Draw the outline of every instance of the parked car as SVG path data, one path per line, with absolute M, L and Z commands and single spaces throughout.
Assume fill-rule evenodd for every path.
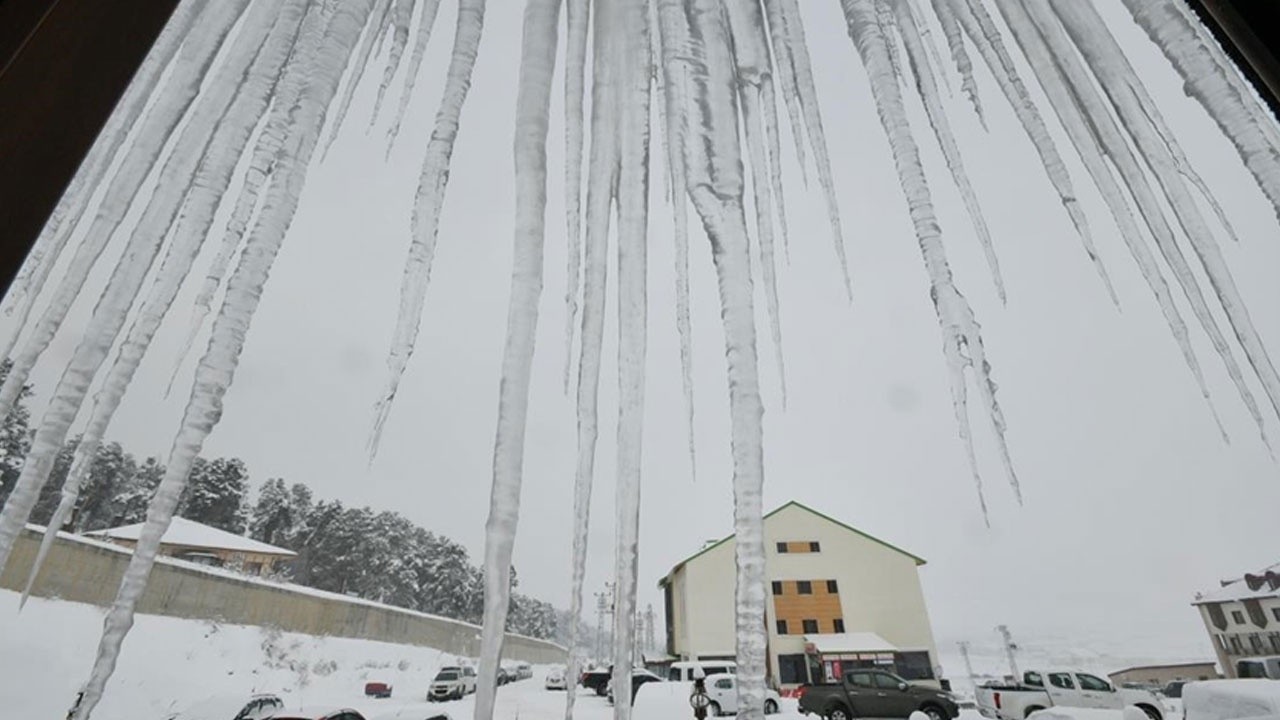
M 1280 717 L 1280 681 L 1265 679 L 1238 679 L 1190 682 L 1184 687 L 1182 696 L 1185 720 L 1234 720 L 1244 718 L 1258 719 Z
M 633 705 L 639 687 L 652 682 L 662 682 L 661 677 L 643 668 L 633 668 L 631 676 L 631 701 Z M 606 685 L 606 693 L 609 703 L 612 704 L 614 700 L 613 683 L 611 678 Z
M 269 694 L 257 694 L 247 698 L 242 695 L 232 695 L 208 698 L 179 712 L 169 715 L 167 720 L 261 720 L 284 708 L 284 703 L 278 696 Z
M 695 680 L 694 674 L 696 669 L 701 668 L 705 677 L 720 674 L 736 674 L 736 663 L 731 661 L 681 661 L 670 664 L 666 680 L 685 682 Z
M 999 720 L 1022 720 L 1035 711 L 1052 707 L 1118 709 L 1134 706 L 1143 711 L 1152 720 L 1164 720 L 1163 704 L 1158 696 L 1151 691 L 1119 688 L 1095 675 L 1066 671 L 1030 671 L 1024 673 L 1022 683 L 1015 685 L 987 685 L 976 689 L 976 700 L 979 711 L 984 717 Z
M 316 708 L 306 708 L 295 710 L 284 711 L 270 716 L 271 720 L 365 720 L 364 716 L 355 710 L 347 708 L 320 707 Z
M 1183 688 L 1187 685 L 1188 681 L 1180 680 L 1169 682 L 1161 691 L 1161 694 L 1170 699 L 1180 699 L 1182 696 Z
M 1267 656 L 1263 657 L 1253 657 L 1236 660 L 1236 674 L 1238 679 L 1265 679 L 1280 680 L 1280 656 Z
M 565 669 L 556 667 L 549 670 L 546 676 L 544 683 L 545 689 L 550 690 L 567 690 L 567 683 L 565 675 Z
M 428 700 L 435 701 L 460 699 L 475 691 L 476 686 L 474 669 L 469 667 L 448 666 L 441 669 L 431 683 L 428 693 Z
M 516 672 L 516 679 L 519 680 L 531 679 L 533 675 L 532 667 L 529 663 L 521 662 L 516 664 L 515 668 Z
M 582 687 L 593 691 L 599 696 L 606 696 L 608 689 L 608 685 L 612 677 L 612 668 L 604 669 L 597 668 L 583 672 L 579 682 Z
M 950 693 L 931 687 L 914 685 L 887 671 L 858 669 L 845 673 L 843 682 L 806 685 L 801 687 L 799 710 L 805 714 L 815 714 L 830 720 L 850 720 L 855 717 L 906 718 L 916 711 L 922 712 L 932 720 L 948 720 L 960 715 L 956 699 Z
M 738 693 L 736 676 L 722 674 L 706 681 L 706 689 L 711 701 L 708 707 L 708 714 L 714 716 L 738 714 Z M 764 703 L 764 711 L 766 715 L 778 714 L 780 707 L 780 695 L 771 689 L 766 689 L 766 697 Z
M 496 676 L 496 682 L 499 687 L 512 682 L 514 679 L 513 673 L 505 667 L 499 667 Z

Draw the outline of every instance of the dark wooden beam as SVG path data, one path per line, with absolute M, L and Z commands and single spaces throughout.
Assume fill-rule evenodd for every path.
M 1280 3 L 1273 0 L 1186 0 L 1254 87 L 1276 116 L 1280 117 L 1280 13 Z
M 7 288 L 54 207 L 132 77 L 176 5 L 178 0 L 0 0 L 0 287 Z

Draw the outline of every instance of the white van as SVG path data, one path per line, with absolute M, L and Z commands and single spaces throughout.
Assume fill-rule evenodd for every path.
M 695 680 L 694 670 L 700 667 L 705 677 L 720 674 L 727 674 L 732 675 L 736 674 L 736 663 L 732 661 L 682 661 L 673 663 L 668 670 L 667 680 L 675 682 L 686 682 Z
M 1280 679 L 1280 656 L 1268 656 L 1264 657 L 1255 657 L 1238 660 L 1236 664 L 1237 677 L 1241 679 L 1271 679 L 1276 680 Z

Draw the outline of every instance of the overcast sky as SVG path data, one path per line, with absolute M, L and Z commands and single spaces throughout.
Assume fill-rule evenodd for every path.
M 1192 334 L 1232 444 L 1224 445 L 1145 284 L 1064 136 L 1053 126 L 1123 306 L 1112 306 L 1023 132 L 984 67 L 977 77 L 991 131 L 983 132 L 959 89 L 945 100 L 1004 267 L 1009 302 L 1000 306 L 970 225 L 915 100 L 911 119 L 924 153 L 952 265 L 982 324 L 1026 500 L 1020 508 L 1004 481 L 981 415 L 974 416 L 991 509 L 991 529 L 985 528 L 954 423 L 937 326 L 918 249 L 863 72 L 835 2 L 806 2 L 804 7 L 854 282 L 854 302 L 845 299 L 817 186 L 803 187 L 794 157 L 784 166 L 792 257 L 779 278 L 789 398 L 783 409 L 771 347 L 759 346 L 765 397 L 766 507 L 796 499 L 928 559 L 921 575 L 938 642 L 990 639 L 998 622 L 1026 638 L 1070 638 L 1075 645 L 1118 644 L 1144 655 L 1211 653 L 1192 602 L 1194 592 L 1277 561 L 1278 470 L 1199 328 Z M 312 170 L 299 212 L 263 297 L 222 422 L 207 443 L 206 454 L 243 457 L 257 482 L 278 475 L 350 504 L 397 511 L 482 555 L 511 257 L 513 202 L 511 143 L 520 27 L 515 1 L 492 6 L 454 159 L 421 334 L 375 464 L 369 466 L 364 447 L 397 308 L 412 199 L 439 95 L 454 21 L 454 5 L 444 4 L 400 144 L 389 161 L 382 159 L 386 118 L 365 134 L 376 83 L 364 83 L 332 154 Z M 691 258 L 698 455 L 695 483 L 686 451 L 674 309 L 670 215 L 655 171 L 650 238 L 648 371 L 641 540 L 641 601 L 662 609 L 655 583 L 676 562 L 732 529 L 727 389 L 715 278 L 705 237 L 695 236 Z M 563 226 L 561 86 L 557 83 L 551 134 L 551 182 L 545 276 L 530 412 L 520 530 L 515 555 L 522 591 L 568 606 L 572 489 L 576 444 L 574 403 L 562 393 L 565 255 Z M 1118 3 L 1099 3 L 1192 160 L 1215 189 L 1242 239 L 1222 246 L 1263 339 L 1280 356 L 1280 255 L 1276 219 L 1237 155 Z M 109 434 L 137 455 L 166 454 L 186 399 L 195 358 L 189 358 L 174 397 L 162 398 L 195 292 L 189 286 L 154 345 Z M 592 522 L 588 592 L 600 590 L 612 571 L 616 318 L 610 318 L 601 399 L 602 424 Z M 97 290 L 83 302 L 36 371 L 37 411 L 72 349 Z

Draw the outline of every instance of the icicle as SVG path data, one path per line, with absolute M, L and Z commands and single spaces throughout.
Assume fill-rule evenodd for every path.
M 412 97 L 415 84 L 431 35 L 441 0 L 422 0 L 422 10 L 417 34 L 409 65 L 406 71 L 406 78 L 394 120 L 387 134 L 387 155 L 389 156 L 396 140 L 409 103 Z
M 1200 103 L 1235 146 L 1243 161 L 1280 216 L 1280 149 L 1273 144 L 1254 100 L 1235 80 L 1237 69 L 1216 57 L 1209 45 L 1213 41 L 1202 36 L 1198 29 L 1199 23 L 1180 0 L 1125 0 L 1125 4 L 1141 27 L 1159 47 L 1183 78 L 1185 91 Z M 1207 199 L 1213 199 L 1201 182 L 1196 182 Z M 1225 224 L 1221 210 L 1215 203 L 1211 205 Z
M 583 99 L 588 32 L 590 17 L 590 0 L 566 0 L 567 36 L 565 90 L 566 141 L 565 162 L 565 193 L 567 240 L 567 261 L 564 387 L 566 395 L 569 391 L 574 336 L 578 310 L 579 270 L 581 259 L 581 206 L 583 146 Z
M 72 720 L 88 720 L 113 672 L 121 645 L 133 622 L 134 609 L 146 585 L 162 537 L 168 527 L 192 465 L 207 436 L 221 416 L 223 398 L 233 378 L 249 326 L 273 262 L 295 212 L 308 165 L 317 144 L 328 105 L 334 97 L 341 73 L 370 11 L 371 0 L 345 0 L 337 6 L 324 45 L 315 57 L 305 57 L 286 68 L 286 82 L 301 81 L 306 84 L 296 106 L 278 111 L 266 131 L 287 134 L 282 144 L 281 165 L 264 199 L 264 210 L 247 244 L 239 265 L 228 283 L 227 295 L 213 329 L 208 349 L 197 368 L 193 390 L 160 483 L 115 600 L 106 618 L 95 664 L 81 700 L 72 715 Z
M 9 357 L 27 321 L 38 296 L 70 237 L 78 225 L 94 194 L 124 144 L 128 134 L 143 112 L 165 69 L 170 63 L 205 5 L 195 0 L 183 0 L 175 10 L 131 81 L 58 202 L 5 297 L 5 315 L 18 314 L 10 336 L 0 357 Z
M 1086 217 L 1076 197 L 1071 178 L 1040 114 L 1022 82 L 993 21 L 980 0 L 949 0 L 955 16 L 983 57 L 1023 128 L 1039 155 L 1048 177 L 1070 217 L 1083 246 L 1114 303 L 1118 305 L 1118 297 L 1094 244 Z
M 829 154 L 819 108 L 816 89 L 798 0 L 776 0 L 780 5 L 779 15 L 782 19 L 789 44 L 799 98 L 814 157 L 820 183 L 823 189 L 836 252 L 845 286 L 847 296 L 852 300 L 852 289 Z
M 967 390 L 963 387 L 966 367 L 972 371 L 1010 484 L 1020 502 L 1021 490 L 1008 452 L 1003 415 L 995 396 L 996 386 L 991 377 L 979 326 L 967 301 L 956 287 L 945 253 L 929 190 L 898 86 L 893 80 L 884 39 L 880 34 L 871 0 L 841 0 L 850 36 L 856 45 L 871 83 L 878 114 L 890 144 L 931 285 L 931 294 L 943 334 L 943 347 L 948 367 L 956 418 L 971 464 L 985 514 L 980 475 L 973 460 L 972 438 L 968 430 Z
M 764 121 L 768 147 L 769 173 L 785 258 L 789 266 L 790 257 L 789 233 L 781 169 L 782 160 L 779 122 L 773 76 L 764 77 L 761 87 L 761 100 L 765 113 Z
M 796 156 L 800 170 L 803 184 L 807 186 L 807 176 L 801 113 L 797 84 L 797 72 L 792 58 L 790 41 L 788 34 L 786 11 L 783 6 L 781 0 L 763 0 L 769 24 L 769 33 L 774 55 L 775 75 L 779 80 L 795 146 Z
M 1004 283 L 995 249 L 982 211 L 965 169 L 960 151 L 952 132 L 934 80 L 934 75 L 924 54 L 923 44 L 913 17 L 907 5 L 907 0 L 881 0 L 893 3 L 898 25 L 920 97 L 953 179 L 961 196 L 985 255 L 999 298 L 1003 304 L 1007 301 Z
M 390 10 L 392 0 L 374 0 L 377 4 L 373 15 L 371 15 L 358 52 L 352 59 L 353 64 L 335 116 L 331 123 L 330 132 L 322 153 L 322 158 L 326 157 L 343 125 L 355 93 L 368 67 L 370 58 Z
M 1140 80 L 1092 7 L 1072 6 L 1055 0 L 1052 4 L 1054 11 L 1094 72 L 1133 141 L 1148 163 L 1193 247 L 1243 350 L 1276 411 L 1280 414 L 1280 379 L 1254 327 L 1228 268 L 1192 197 L 1181 181 L 1178 163 L 1141 106 Z
M 1191 344 L 1187 328 L 1153 254 L 1148 247 L 1124 194 L 1107 163 L 1104 149 L 1083 110 L 1078 107 L 1057 66 L 1055 59 L 1036 30 L 1020 0 L 997 0 L 997 5 L 1062 124 L 1109 209 L 1132 256 L 1149 288 L 1153 293 L 1184 359 L 1222 435 L 1226 439 L 1226 432 L 1219 418 L 1199 363 Z
M 392 43 L 386 68 L 384 70 L 383 78 L 378 90 L 370 122 L 371 124 L 376 121 L 386 94 L 401 63 L 408 41 L 415 0 L 394 0 L 394 8 L 391 14 L 392 32 Z
M 761 134 L 766 111 L 761 104 L 762 89 L 770 74 L 769 51 L 763 33 L 764 21 L 757 2 L 732 2 L 725 5 L 731 32 L 745 139 L 751 166 L 751 181 L 767 309 L 780 384 L 782 405 L 786 405 L 786 379 L 776 275 L 775 249 L 771 213 L 774 206 L 772 191 L 772 171 Z
M 988 129 L 981 103 L 972 63 L 965 48 L 963 34 L 952 8 L 949 0 L 932 0 L 932 4 L 957 70 L 962 78 L 961 88 L 972 104 L 979 121 L 984 130 Z
M 191 183 L 190 192 L 154 284 L 95 397 L 90 418 L 76 448 L 70 472 L 64 482 L 59 503 L 46 530 L 23 593 L 23 605 L 56 535 L 74 508 L 82 482 L 90 470 L 102 438 L 141 361 L 195 261 L 223 194 L 228 189 L 238 160 L 259 118 L 265 113 L 277 79 L 293 45 L 309 0 L 289 0 L 266 15 L 277 14 L 276 24 L 244 78 L 243 83 L 204 152 Z M 160 181 L 166 182 L 176 169 L 171 158 Z M 183 148 L 196 141 L 185 131 L 180 142 Z M 81 395 L 75 405 L 82 403 L 87 384 L 75 390 Z M 246 37 L 252 42 L 257 36 L 246 31 Z M 66 425 L 59 427 L 64 440 L 67 430 Z M 251 14 L 246 22 L 257 22 Z M 51 450 L 56 458 L 58 445 Z M 252 44 L 241 49 L 252 50 Z
M 899 83 L 904 83 L 906 79 L 906 74 L 904 70 L 899 48 L 894 38 L 898 36 L 897 21 L 893 10 L 888 3 L 893 0 L 874 0 L 874 7 L 876 14 L 876 19 L 887 50 L 894 76 Z
M 454 46 L 444 93 L 427 149 L 412 217 L 412 237 L 402 281 L 400 306 L 387 363 L 388 375 L 386 386 L 375 408 L 375 417 L 368 445 L 371 462 L 376 455 L 382 432 L 402 376 L 415 346 L 436 244 L 440 211 L 443 204 L 452 153 L 459 126 L 459 117 L 467 96 L 483 26 L 485 0 L 460 0 Z
M 688 120 L 691 109 L 689 59 L 691 50 L 688 23 L 683 0 L 659 0 L 659 23 L 661 28 L 667 114 L 668 162 L 672 179 L 672 202 L 674 230 L 676 301 L 676 321 L 680 347 L 682 389 L 685 407 L 691 476 L 696 482 L 695 408 L 692 375 L 692 350 L 689 279 L 689 235 L 687 211 L 687 166 Z
M 762 450 L 763 430 L 749 253 L 743 197 L 744 185 L 739 145 L 734 66 L 727 28 L 722 26 L 718 0 L 693 0 L 691 16 L 692 47 L 703 53 L 691 74 L 694 84 L 688 141 L 686 147 L 689 193 L 710 240 L 718 278 L 728 366 L 734 487 L 737 575 L 735 621 L 740 719 L 762 720 L 766 658 L 764 546 L 762 512 L 763 464 Z M 793 57 L 798 59 L 802 44 L 792 35 Z M 787 19 L 798 21 L 798 14 Z
M 542 284 L 547 175 L 546 164 L 550 100 L 558 41 L 557 28 L 561 0 L 528 0 L 525 8 L 520 74 L 515 121 L 516 214 L 513 264 L 493 466 L 494 472 L 485 538 L 485 600 L 475 720 L 492 720 L 498 673 L 509 605 L 511 561 L 518 521 L 529 388 Z
M 247 4 L 247 0 L 227 0 L 201 14 L 200 21 L 178 53 L 166 89 L 146 115 L 136 143 L 131 147 L 116 175 L 85 237 L 69 263 L 54 295 L 19 353 L 12 358 L 13 364 L 0 390 L 0 417 L 6 416 L 23 389 L 31 370 L 58 330 L 108 241 L 128 210 L 174 129 L 199 91 L 200 82 L 222 42 Z M 0 538 L 0 556 L 8 552 Z
M 928 58 L 937 77 L 942 78 L 942 84 L 950 97 L 952 89 L 934 37 L 930 28 L 914 3 L 909 1 L 907 5 L 907 9 L 917 29 Z

